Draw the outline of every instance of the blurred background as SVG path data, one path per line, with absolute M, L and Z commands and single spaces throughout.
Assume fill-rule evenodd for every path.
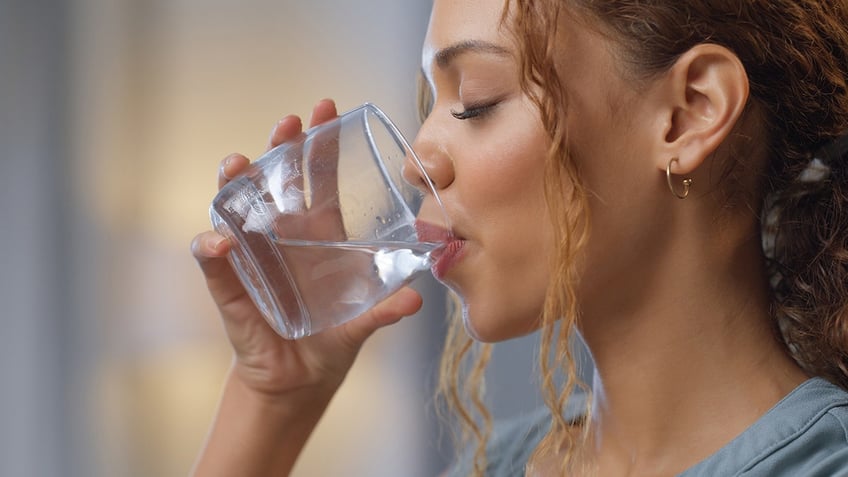
M 416 133 L 415 82 L 431 2 L 412 0 L 315 0 L 308 2 L 251 0 L 0 0 L 0 329 L 0 476 L 186 476 L 211 421 L 231 354 L 216 313 L 188 248 L 193 235 L 209 227 L 207 212 L 220 159 L 232 151 L 258 156 L 274 123 L 287 113 L 307 115 L 316 100 L 332 96 L 343 111 L 369 100 L 381 106 L 410 138 Z M 414 284 L 427 296 L 422 313 L 372 337 L 297 465 L 297 476 L 433 476 L 441 471 L 450 457 L 431 404 L 445 312 L 443 290 L 432 279 Z M 505 342 L 496 352 L 487 387 L 497 417 L 519 413 L 540 405 L 532 375 L 535 337 Z

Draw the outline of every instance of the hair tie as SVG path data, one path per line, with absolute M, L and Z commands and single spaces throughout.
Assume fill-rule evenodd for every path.
M 814 155 L 810 164 L 801 176 L 801 180 L 807 182 L 817 182 L 830 175 L 835 180 L 843 180 L 848 172 L 848 133 L 844 133 L 820 148 Z
M 819 150 L 814 156 L 829 165 L 836 165 L 848 154 L 848 132 L 846 132 L 836 138 L 819 149 Z

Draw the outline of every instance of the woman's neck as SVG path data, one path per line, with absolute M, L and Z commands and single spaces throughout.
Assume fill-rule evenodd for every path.
M 764 283 L 763 263 L 758 244 L 752 241 L 729 253 L 727 260 L 715 260 L 715 254 L 702 254 L 712 257 L 711 261 L 681 264 L 672 251 L 650 271 L 657 286 L 655 296 L 645 296 L 623 308 L 629 310 L 624 315 L 600 308 L 581 317 L 581 331 L 595 359 L 594 405 L 591 422 L 597 460 L 607 468 L 598 475 L 662 475 L 678 473 L 709 456 L 742 432 L 783 397 L 807 378 L 790 356 L 777 336 L 769 310 L 769 293 Z M 689 257 L 700 255 L 682 251 Z

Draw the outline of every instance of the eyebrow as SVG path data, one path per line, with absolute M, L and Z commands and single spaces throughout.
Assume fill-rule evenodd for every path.
M 473 52 L 491 54 L 502 56 L 510 56 L 510 51 L 501 46 L 481 40 L 466 40 L 454 44 L 440 50 L 434 55 L 435 63 L 441 68 L 445 68 L 458 57 L 466 53 Z

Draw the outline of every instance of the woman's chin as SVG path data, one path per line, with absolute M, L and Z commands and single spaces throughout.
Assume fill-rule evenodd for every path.
M 463 303 L 462 310 L 462 318 L 464 327 L 469 336 L 476 341 L 484 343 L 495 343 L 523 336 L 538 330 L 538 319 L 519 320 L 514 317 L 508 317 L 498 314 L 487 313 L 475 309 Z

